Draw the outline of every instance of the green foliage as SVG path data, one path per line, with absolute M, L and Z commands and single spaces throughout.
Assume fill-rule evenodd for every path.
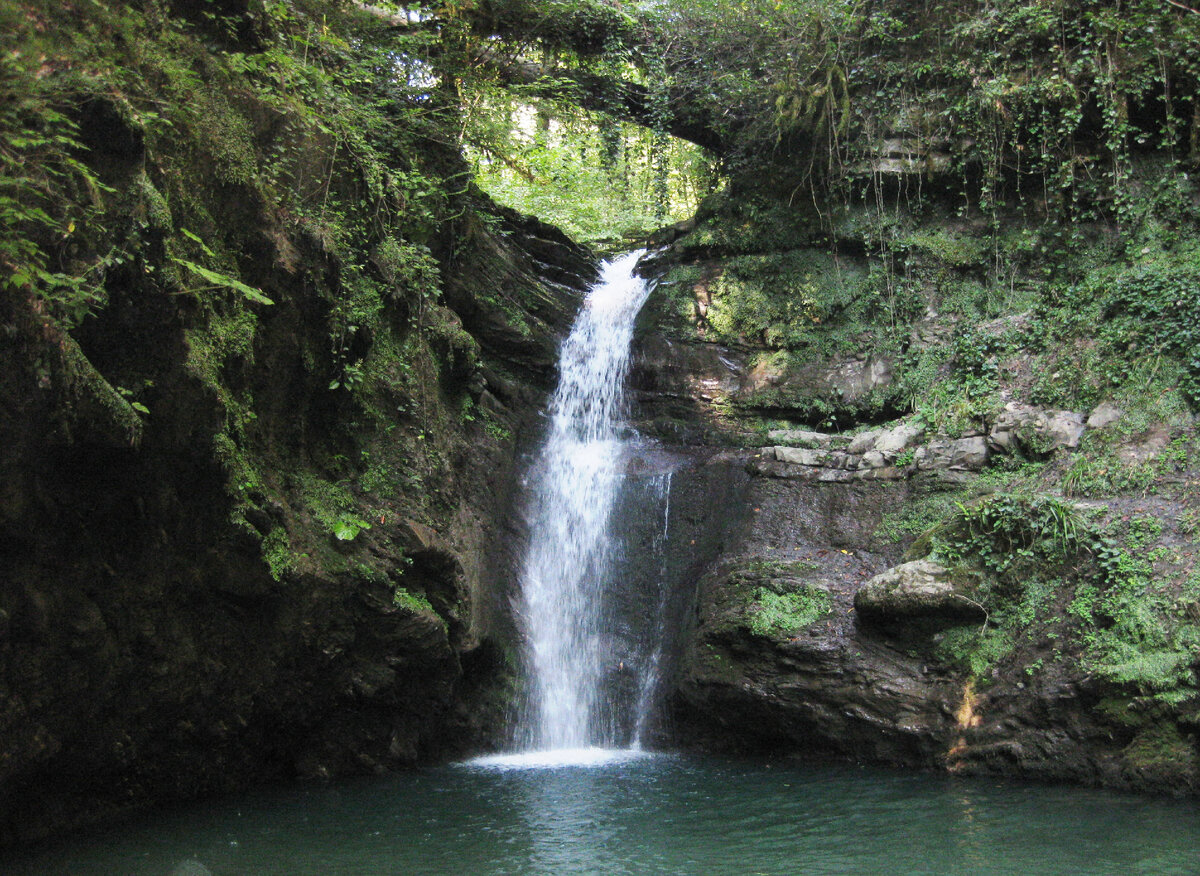
M 794 250 L 815 249 L 821 245 L 820 228 L 813 222 L 816 218 L 807 205 L 797 205 L 781 199 L 780 192 L 753 179 L 740 179 L 738 189 L 727 186 L 706 197 L 698 210 L 696 227 L 681 238 L 676 246 L 706 254 L 782 253 Z
M 914 481 L 911 486 L 917 491 L 893 510 L 884 513 L 873 537 L 888 543 L 899 542 L 907 538 L 919 537 L 910 548 L 913 559 L 928 554 L 931 540 L 940 526 L 970 504 L 997 493 L 1008 494 L 1022 501 L 1044 487 L 1043 478 L 1047 467 L 1045 463 L 1021 461 L 1010 457 L 1002 460 L 980 473 L 967 485 L 956 487 Z M 894 463 L 899 465 L 905 454 L 900 454 Z
M 1188 427 L 1192 396 L 1197 239 L 1166 206 L 1161 214 L 1148 209 L 1141 215 L 1144 222 L 1159 228 L 1170 219 L 1175 232 L 1151 245 L 1138 243 L 1127 257 L 1108 245 L 1076 245 L 1065 257 L 1064 278 L 1046 283 L 1029 281 L 1039 262 L 1013 266 L 1009 281 L 994 276 L 983 282 L 963 279 L 961 272 L 929 274 L 924 281 L 929 298 L 957 316 L 955 333 L 947 340 L 915 344 L 898 359 L 899 390 L 930 427 L 954 437 L 981 425 L 1013 396 L 1013 382 L 1028 367 L 1027 398 L 1036 405 L 1086 411 L 1102 401 L 1114 402 L 1125 414 L 1114 428 L 1087 437 L 1083 454 L 1065 480 L 1070 493 L 1091 496 L 1105 489 L 1146 491 L 1164 471 L 1163 462 L 1123 462 L 1114 456 L 1122 443 L 1136 442 L 1142 433 L 1164 424 L 1171 431 Z M 1131 184 L 1153 185 L 1157 173 L 1152 166 L 1142 175 L 1130 175 Z M 1032 303 L 1031 313 L 1012 314 L 1011 308 Z M 1001 319 L 985 322 L 999 312 Z
M 428 246 L 424 244 L 414 244 L 390 235 L 383 238 L 377 245 L 371 255 L 371 261 L 388 286 L 391 297 L 407 297 L 429 302 L 437 299 L 440 289 L 440 270 Z
M 884 514 L 874 536 L 890 543 L 922 535 L 953 513 L 965 497 L 961 491 L 932 491 L 919 494 L 902 502 L 897 508 Z
M 1160 258 L 1154 262 L 1137 264 L 1121 275 L 1110 289 L 1105 315 L 1111 326 L 1115 323 L 1122 327 L 1121 338 L 1128 350 L 1132 345 L 1149 347 L 1150 354 L 1158 352 L 1179 357 L 1185 371 L 1180 390 L 1194 407 L 1200 407 L 1200 248 L 1184 258 Z
M 0 54 L 0 220 L 7 232 L 0 239 L 0 289 L 29 290 L 65 327 L 75 326 L 107 301 L 102 284 L 105 270 L 121 261 L 121 255 L 111 251 L 102 256 L 74 257 L 82 239 L 103 247 L 105 230 L 100 222 L 104 193 L 111 191 L 79 156 L 84 152 L 77 123 L 67 114 L 69 95 L 39 73 L 35 60 L 5 49 Z
M 258 326 L 258 319 L 252 311 L 234 308 L 227 314 L 214 309 L 207 314 L 207 322 L 187 332 L 188 354 L 186 363 L 188 370 L 215 391 L 224 403 L 231 403 L 234 397 L 221 380 L 221 369 L 227 364 L 239 359 L 250 359 Z
M 790 635 L 828 615 L 832 610 L 832 601 L 828 591 L 818 587 L 803 586 L 798 589 L 779 593 L 769 587 L 759 587 L 752 594 L 747 627 L 756 635 L 771 638 Z
M 282 580 L 283 576 L 294 568 L 297 558 L 293 551 L 287 531 L 281 525 L 271 529 L 262 542 L 262 555 L 274 580 L 278 581 Z
M 671 0 L 652 6 L 647 18 L 672 37 L 663 56 L 678 99 L 694 102 L 729 142 L 734 163 L 778 151 L 793 154 L 788 191 L 807 181 L 826 191 L 850 193 L 879 158 L 879 142 L 888 136 L 908 150 L 909 176 L 916 181 L 939 143 L 960 144 L 947 159 L 962 182 L 964 201 L 991 215 L 1012 206 L 1076 219 L 1094 217 L 1106 202 L 1117 220 L 1131 223 L 1139 195 L 1129 180 L 1132 157 L 1149 142 L 1163 144 L 1180 158 L 1197 126 L 1187 101 L 1172 98 L 1196 93 L 1200 62 L 1190 50 L 1200 33 L 1197 17 L 1179 5 L 1142 0 L 1115 6 L 1073 0 L 1052 4 L 1023 0 L 994 4 L 924 4 L 750 0 Z M 1136 114 L 1136 108 L 1160 99 L 1162 112 Z
M 483 410 L 484 431 L 493 440 L 499 442 L 507 442 L 513 439 L 512 432 L 503 424 L 497 419 L 495 414 L 488 410 Z
M 433 608 L 427 597 L 423 594 L 415 594 L 402 587 L 396 587 L 393 594 L 393 604 L 412 613 L 435 613 Z
M 843 332 L 820 331 L 819 327 L 846 313 L 862 293 L 865 280 L 854 268 L 841 266 L 830 255 L 814 250 L 794 250 L 762 256 L 752 255 L 728 259 L 707 285 L 711 301 L 704 318 L 714 338 L 730 342 L 756 341 L 770 348 L 829 353 L 836 347 L 853 348 L 853 336 L 861 333 L 864 326 L 850 315 L 850 326 Z
M 1060 570 L 1070 564 L 1086 546 L 1087 531 L 1076 507 L 1049 496 L 1026 497 L 1008 494 L 995 494 L 968 505 L 961 505 L 957 513 L 934 533 L 933 552 L 948 563 L 970 563 L 1002 584 L 1021 586 L 1020 578 L 1034 568 L 1045 574 Z
M 1064 645 L 1079 650 L 1090 670 L 1112 683 L 1168 704 L 1177 704 L 1196 693 L 1194 654 L 1200 643 L 1200 628 L 1155 580 L 1153 564 L 1144 558 L 1164 533 L 1163 521 L 1153 517 L 1133 517 L 1117 528 L 1099 529 L 1071 506 L 1044 495 L 1031 499 L 1001 494 L 964 506 L 931 533 L 930 545 L 935 555 L 975 581 L 973 596 L 989 613 L 985 630 L 974 637 L 966 627 L 947 638 L 943 646 L 954 659 L 969 662 L 975 671 L 994 662 L 1041 621 L 1055 622 L 1052 607 L 1059 604 L 1074 624 Z M 996 630 L 989 640 L 988 627 Z
M 1181 513 L 1178 520 L 1179 526 L 1182 532 L 1189 536 L 1195 541 L 1200 542 L 1200 509 L 1194 508 L 1189 508 Z
M 1194 437 L 1187 432 L 1176 435 L 1161 451 L 1131 458 L 1122 455 L 1122 442 L 1138 437 L 1135 419 L 1120 429 L 1086 435 L 1081 445 L 1081 452 L 1073 458 L 1061 477 L 1061 490 L 1068 496 L 1100 497 L 1127 494 L 1147 495 L 1160 489 L 1166 477 L 1186 467 L 1200 448 Z
M 1194 774 L 1196 767 L 1196 754 L 1194 744 L 1180 733 L 1178 726 L 1173 721 L 1157 720 L 1143 728 L 1122 752 L 1123 759 L 1128 766 L 1140 771 L 1150 771 L 1172 778 Z
M 663 137 L 638 126 L 578 110 L 550 107 L 544 102 L 529 103 L 489 87 L 473 100 L 464 133 L 468 156 L 473 159 L 477 181 L 498 202 L 553 223 L 577 240 L 610 245 L 628 238 L 642 238 L 665 223 L 689 217 L 711 185 L 711 167 L 699 147 L 678 139 Z
M 1013 652 L 1015 645 L 1014 630 L 1010 624 L 1003 627 L 988 627 L 982 630 L 978 625 L 964 625 L 950 628 L 944 632 L 933 653 L 942 660 L 964 667 L 975 679 L 987 678 L 992 669 Z
M 986 243 L 980 236 L 955 233 L 943 227 L 930 229 L 921 229 L 910 234 L 899 242 L 902 246 L 915 253 L 928 256 L 942 264 L 957 268 L 967 268 L 986 264 L 989 255 L 987 251 Z
M 371 524 L 360 516 L 355 498 L 346 484 L 323 479 L 307 473 L 301 477 L 301 489 L 308 510 L 327 532 L 339 541 L 353 541 L 362 531 L 371 529 Z
M 1139 232 L 1131 234 L 1126 253 L 1081 251 L 1076 269 L 1078 281 L 1051 285 L 1036 306 L 1028 338 L 1040 354 L 1036 363 L 1038 376 L 1032 395 L 1034 402 L 1086 409 L 1102 400 L 1121 399 L 1123 407 L 1145 409 L 1148 403 L 1165 409 L 1160 413 L 1166 420 L 1175 419 L 1166 408 L 1178 397 L 1196 409 L 1200 354 L 1195 326 L 1200 318 L 1200 299 L 1196 290 L 1200 275 L 1200 243 L 1193 229 L 1195 222 L 1173 205 L 1152 201 L 1138 212 L 1143 225 L 1159 235 L 1150 243 Z M 1130 177 L 1141 185 L 1154 186 L 1176 177 L 1173 171 L 1158 176 L 1149 168 L 1144 175 Z
M 987 613 L 983 626 L 960 626 L 947 631 L 936 646 L 935 654 L 969 669 L 975 678 L 985 678 L 992 668 L 1016 650 L 1020 641 L 1037 629 L 1080 562 L 1087 556 L 1091 535 L 1076 508 L 1050 497 L 999 493 L 963 505 L 924 537 L 928 550 L 971 583 L 970 598 Z
M 209 286 L 190 290 L 193 294 L 213 289 L 229 289 L 252 303 L 270 305 L 274 303 L 259 290 L 246 284 L 235 278 L 215 270 L 203 267 L 180 257 L 172 257 L 172 261 L 182 266 L 209 284 Z M 215 255 L 199 237 L 186 229 L 180 229 L 180 233 L 198 245 L 207 256 L 215 259 Z
M 1100 535 L 1093 550 L 1098 573 L 1094 585 L 1078 590 L 1069 610 L 1083 622 L 1087 658 L 1097 674 L 1140 693 L 1174 705 L 1197 691 L 1192 657 L 1200 643 L 1200 628 L 1160 589 L 1155 586 L 1153 565 L 1144 558 L 1148 545 L 1157 541 L 1163 531 L 1161 522 L 1153 518 L 1135 518 L 1119 530 Z
M 967 323 L 956 332 L 950 343 L 912 352 L 902 360 L 902 391 L 922 421 L 934 430 L 956 438 L 971 428 L 978 428 L 986 418 L 1001 407 L 998 365 L 1000 357 L 1013 346 L 1010 338 L 981 331 L 973 324 Z
M 362 531 L 371 528 L 369 523 L 357 516 L 347 513 L 334 520 L 332 526 L 332 532 L 339 541 L 351 541 Z

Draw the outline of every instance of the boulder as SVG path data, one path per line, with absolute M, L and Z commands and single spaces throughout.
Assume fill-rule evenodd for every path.
M 862 455 L 862 462 L 859 468 L 865 468 L 876 469 L 884 467 L 887 462 L 883 453 L 877 450 L 872 450 Z
M 894 567 L 870 579 L 859 589 L 854 598 L 855 608 L 863 618 L 889 619 L 927 617 L 938 617 L 953 620 L 986 618 L 986 613 L 975 601 L 961 592 L 962 588 L 953 579 L 949 570 L 934 560 L 921 559 Z
M 809 466 L 821 466 L 829 464 L 831 454 L 828 451 L 802 448 L 786 447 L 774 447 L 775 459 L 781 462 Z
M 1123 415 L 1123 411 L 1111 402 L 1103 402 L 1094 408 L 1086 422 L 1087 429 L 1103 429 L 1117 421 Z
M 902 424 L 891 429 L 881 431 L 874 443 L 874 449 L 890 460 L 893 459 L 909 447 L 924 434 L 924 426 L 912 424 Z
M 988 436 L 989 445 L 994 449 L 1005 452 L 1012 452 L 1018 449 L 1038 455 L 1048 454 L 1060 448 L 1074 449 L 1078 447 L 1085 428 L 1083 415 L 1076 412 L 1057 410 L 1047 410 L 1014 402 L 1008 404 L 997 417 Z
M 852 454 L 863 454 L 875 448 L 875 443 L 884 430 L 873 429 L 861 433 L 853 437 L 846 451 Z
M 989 453 L 988 440 L 980 436 L 950 440 L 946 439 L 933 441 L 916 451 L 915 460 L 920 470 L 950 469 L 972 471 L 980 470 L 985 466 Z
M 1073 449 L 1078 448 L 1085 429 L 1084 418 L 1082 414 L 1068 411 L 1052 411 L 1046 428 L 1046 432 L 1054 449 L 1062 448 Z
M 806 448 L 810 449 L 827 448 L 831 445 L 834 436 L 828 434 L 800 429 L 776 429 L 768 431 L 768 439 L 778 445 Z

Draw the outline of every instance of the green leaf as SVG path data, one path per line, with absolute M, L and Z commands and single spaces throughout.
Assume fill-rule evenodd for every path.
M 180 233 L 200 246 L 203 252 L 211 257 L 216 257 L 212 251 L 198 235 L 185 228 L 180 228 Z
M 334 536 L 339 540 L 344 541 L 348 541 L 352 540 L 363 530 L 371 528 L 369 523 L 360 519 L 348 517 L 340 517 L 334 524 L 332 528 Z
M 237 292 L 250 301 L 255 303 L 271 305 L 275 302 L 268 298 L 259 289 L 252 287 L 228 275 L 206 268 L 184 259 L 175 257 L 173 261 L 186 268 L 216 287 L 227 288 Z

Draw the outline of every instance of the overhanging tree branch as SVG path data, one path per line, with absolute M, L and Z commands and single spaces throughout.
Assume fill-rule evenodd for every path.
M 607 113 L 624 121 L 660 130 L 718 153 L 722 152 L 725 144 L 722 137 L 709 122 L 698 113 L 681 111 L 686 105 L 674 95 L 668 95 L 667 113 L 652 108 L 650 92 L 644 85 L 565 68 L 547 68 L 529 61 L 494 62 L 489 68 L 501 85 L 521 86 L 532 96 L 569 103 L 589 110 Z
M 705 110 L 680 89 L 668 88 L 666 95 L 654 93 L 645 85 L 568 66 L 549 66 L 518 58 L 538 46 L 549 55 L 566 61 L 602 55 L 611 44 L 633 46 L 646 37 L 634 19 L 607 0 L 588 0 L 574 4 L 540 4 L 526 0 L 479 0 L 456 8 L 452 19 L 441 2 L 414 3 L 422 9 L 422 15 L 415 18 L 388 8 L 361 3 L 358 8 L 384 23 L 387 30 L 394 34 L 448 33 L 455 23 L 465 26 L 475 44 L 459 75 L 483 72 L 501 86 L 520 87 L 531 96 L 577 106 L 679 137 L 716 153 L 723 153 L 727 142 Z M 446 45 L 427 49 L 431 58 L 446 50 Z

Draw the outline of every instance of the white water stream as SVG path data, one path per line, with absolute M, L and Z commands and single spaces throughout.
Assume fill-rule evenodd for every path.
M 549 430 L 530 475 L 529 497 L 530 533 L 521 573 L 518 613 L 526 648 L 529 700 L 517 745 L 524 751 L 558 752 L 639 745 L 657 676 L 658 652 L 651 643 L 645 654 L 620 659 L 614 646 L 616 618 L 611 597 L 620 549 L 611 529 L 624 481 L 633 432 L 624 422 L 624 393 L 634 321 L 648 294 L 648 284 L 633 273 L 640 252 L 605 263 L 560 351 L 560 382 L 549 404 Z M 622 704 L 620 690 L 632 692 Z

